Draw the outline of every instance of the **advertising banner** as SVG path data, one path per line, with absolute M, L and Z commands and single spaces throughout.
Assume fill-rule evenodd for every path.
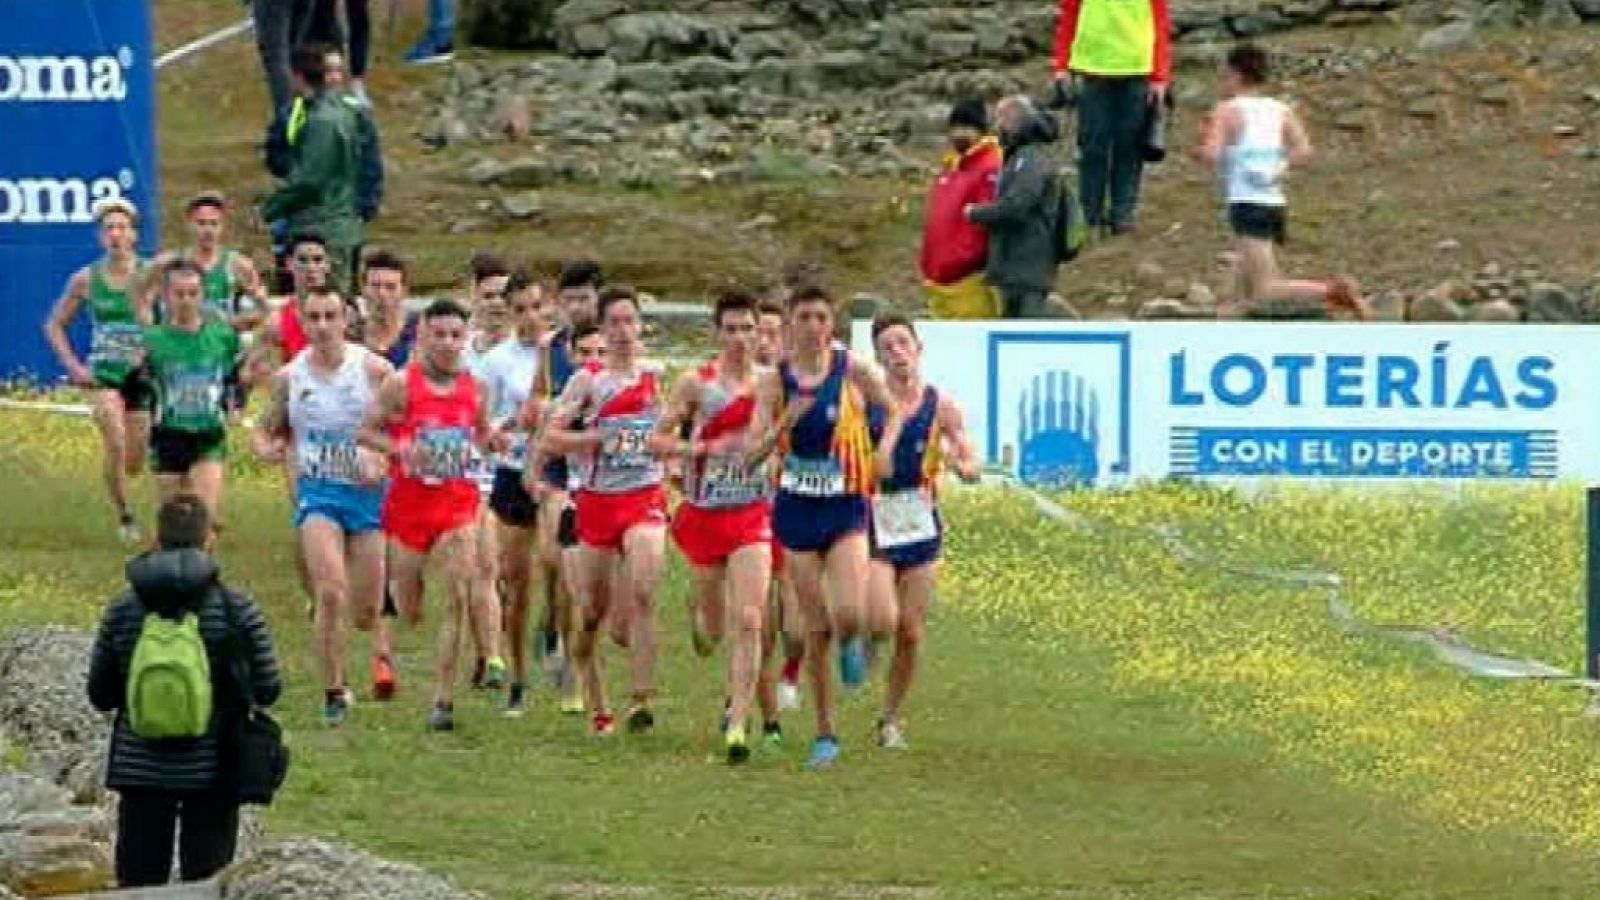
M 973 435 L 989 462 L 1010 466 L 1021 479 L 1034 484 L 1116 484 L 1177 476 L 1204 480 L 1279 479 L 1336 480 L 1597 479 L 1600 471 L 1600 328 L 1570 325 L 1498 327 L 1304 323 L 993 323 L 920 323 L 926 376 L 962 404 Z M 857 349 L 868 349 L 868 324 L 856 327 Z
M 62 374 L 41 334 L 41 326 L 72 272 L 98 257 L 93 205 L 106 198 L 127 197 L 141 210 L 141 249 L 152 253 L 158 238 L 153 66 L 148 3 L 125 0 L 0 0 L 5 25 L 0 28 L 0 379 L 53 380 Z M 88 331 L 82 316 L 71 332 L 80 345 Z

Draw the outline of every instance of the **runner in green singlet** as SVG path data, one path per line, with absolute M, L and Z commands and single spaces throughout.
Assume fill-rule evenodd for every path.
M 205 191 L 195 196 L 185 206 L 194 245 L 180 251 L 164 253 L 157 257 L 151 271 L 159 271 L 173 259 L 188 259 L 202 271 L 203 312 L 208 316 L 227 322 L 239 333 L 251 332 L 265 318 L 266 292 L 253 261 L 248 254 L 226 247 L 222 242 L 228 209 L 227 199 L 219 192 Z M 151 301 L 161 289 L 160 284 L 153 281 L 144 289 Z
M 193 262 L 178 260 L 167 264 L 160 276 L 169 320 L 146 331 L 144 364 L 154 389 L 155 422 L 151 432 L 152 461 L 162 502 L 179 493 L 194 493 L 204 502 L 216 522 L 222 488 L 231 385 L 238 377 L 242 342 L 230 326 L 202 315 L 202 273 Z
M 140 276 L 141 263 L 136 253 L 138 210 L 128 201 L 117 199 L 97 204 L 95 211 L 104 257 L 74 273 L 44 326 L 45 335 L 72 384 L 90 391 L 93 416 L 103 447 L 102 475 L 105 487 L 119 517 L 119 534 L 125 542 L 136 543 L 140 536 L 128 503 L 128 484 L 142 469 L 149 428 L 148 387 L 135 373 L 143 351 L 143 333 L 149 311 L 136 302 L 133 286 Z M 86 308 L 92 323 L 91 352 L 86 360 L 80 359 L 67 336 L 67 327 Z

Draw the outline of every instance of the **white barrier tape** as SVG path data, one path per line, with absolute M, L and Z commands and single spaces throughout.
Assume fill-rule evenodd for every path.
M 1278 584 L 1293 588 L 1326 590 L 1328 612 L 1338 626 L 1347 632 L 1374 636 L 1428 647 L 1439 661 L 1486 679 L 1532 681 L 1584 688 L 1596 694 L 1595 701 L 1600 705 L 1600 681 L 1575 676 L 1564 670 L 1538 660 L 1514 657 L 1477 649 L 1449 630 L 1398 629 L 1365 622 L 1343 601 L 1341 576 L 1331 572 L 1242 566 L 1186 544 L 1178 528 L 1169 524 L 1136 529 L 1067 510 L 1006 472 L 988 470 L 986 480 L 1000 483 L 1005 488 L 1023 493 L 1045 517 L 1076 530 L 1133 533 L 1156 540 L 1173 557 L 1186 565 L 1210 568 L 1232 577 Z
M 253 18 L 248 18 L 185 44 L 163 54 L 154 61 L 154 68 L 158 70 L 168 65 L 237 36 L 253 30 L 254 26 Z
M 10 409 L 24 411 L 34 411 L 47 412 L 82 417 L 88 417 L 92 416 L 92 410 L 89 406 L 80 404 L 63 404 L 38 401 L 24 401 L 4 398 L 0 398 L 0 409 Z

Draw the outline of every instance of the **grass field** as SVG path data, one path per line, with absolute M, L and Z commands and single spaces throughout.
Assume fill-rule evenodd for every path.
M 1592 898 L 1600 888 L 1600 751 L 1580 693 L 1548 686 L 1483 683 L 1441 666 L 1418 649 L 1340 633 L 1315 593 L 1269 587 L 1178 564 L 1153 539 L 1064 530 L 1005 492 L 965 493 L 950 500 L 951 558 L 932 627 L 925 679 L 909 710 L 912 751 L 888 756 L 867 740 L 877 694 L 846 701 L 844 764 L 822 776 L 801 771 L 809 721 L 792 717 L 789 747 L 733 772 L 713 759 L 720 674 L 688 651 L 682 571 L 674 569 L 662 601 L 666 645 L 659 733 L 598 744 L 547 704 L 520 722 L 500 719 L 486 696 L 464 698 L 457 735 L 423 734 L 426 641 L 405 637 L 402 699 L 386 708 L 362 703 L 344 732 L 320 732 L 302 601 L 294 587 L 285 504 L 275 478 L 240 462 L 226 506 L 225 571 L 268 609 L 291 684 L 281 710 L 293 733 L 298 765 L 281 803 L 266 815 L 271 830 L 334 836 L 447 873 L 495 898 L 618 896 L 1226 898 Z M 1581 498 L 1576 490 L 1476 490 L 1447 495 L 1287 492 L 1250 500 L 1212 490 L 1156 488 L 1063 498 L 1071 509 L 1123 525 L 1175 523 L 1191 541 L 1239 562 L 1329 567 L 1345 576 L 1348 601 L 1370 621 L 1428 627 L 1451 623 L 1476 643 L 1579 668 L 1581 651 Z M 118 584 L 120 556 L 94 476 L 94 446 L 85 421 L 0 410 L 0 627 L 52 621 L 88 627 Z

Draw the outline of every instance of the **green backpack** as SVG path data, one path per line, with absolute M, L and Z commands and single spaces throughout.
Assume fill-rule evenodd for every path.
M 1056 217 L 1054 224 L 1054 244 L 1057 264 L 1069 263 L 1077 258 L 1089 237 L 1085 218 L 1072 186 L 1076 182 L 1077 172 L 1070 168 L 1063 168 L 1058 176 Z
M 176 622 L 153 613 L 147 614 L 134 649 L 127 682 L 126 708 L 130 727 L 135 735 L 147 739 L 192 738 L 203 736 L 208 730 L 213 709 L 212 682 L 206 646 L 201 635 L 198 616 L 192 611 Z

